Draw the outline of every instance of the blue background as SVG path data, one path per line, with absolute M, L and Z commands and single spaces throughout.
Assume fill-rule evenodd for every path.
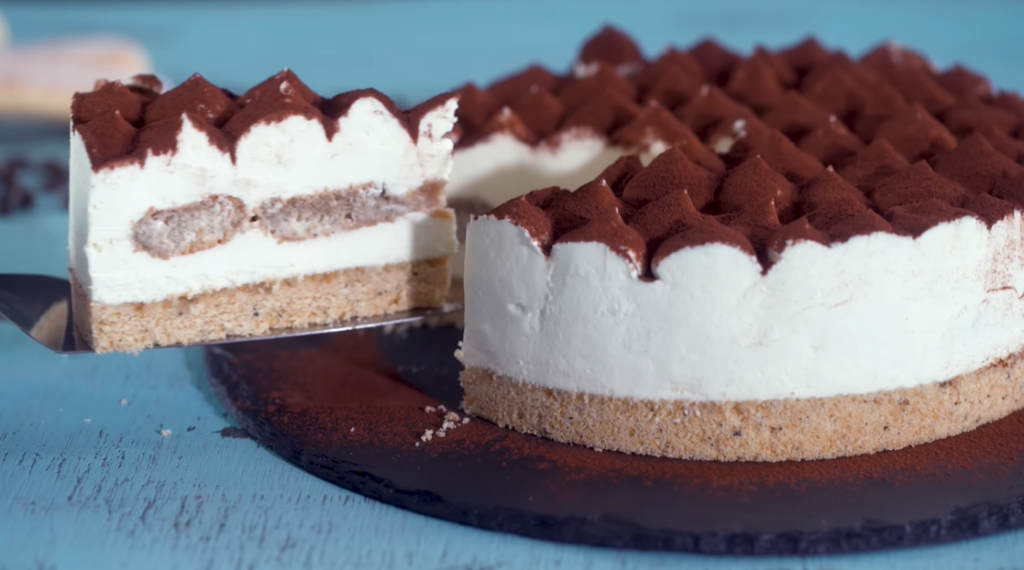
M 55 357 L 0 322 L 0 570 L 27 568 L 349 568 L 474 570 L 520 568 L 868 569 L 1024 568 L 1024 531 L 932 548 L 839 557 L 739 559 L 615 551 L 551 544 L 466 528 L 401 511 L 330 486 L 286 464 L 250 440 L 221 438 L 218 430 L 230 424 L 209 392 L 198 350 L 156 351 L 138 355 Z M 584 38 L 609 21 L 634 35 L 650 56 L 670 44 L 687 45 L 708 34 L 743 52 L 760 43 L 773 48 L 792 43 L 813 32 L 826 44 L 858 53 L 890 37 L 923 51 L 942 67 L 959 61 L 990 76 L 998 87 L 1023 90 L 1024 5 L 1007 2 L 782 1 L 766 2 L 479 2 L 454 0 L 369 2 L 75 3 L 26 2 L 1 5 L 17 43 L 91 32 L 119 32 L 140 39 L 151 52 L 159 72 L 178 82 L 197 71 L 216 83 L 240 91 L 288 66 L 321 94 L 371 85 L 409 103 L 471 80 L 485 82 L 537 60 L 559 70 L 568 67 Z M 0 219 L 0 272 L 31 272 L 66 276 L 66 214 L 46 203 L 34 211 Z M 0 144 L 0 153 L 66 157 L 66 138 L 59 126 L 55 138 Z M 158 435 L 162 427 L 174 431 L 170 438 Z

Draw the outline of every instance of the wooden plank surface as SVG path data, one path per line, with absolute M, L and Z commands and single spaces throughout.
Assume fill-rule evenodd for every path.
M 0 322 L 0 569 L 231 568 L 509 569 L 518 568 L 870 569 L 1024 568 L 1024 531 L 925 549 L 831 558 L 739 559 L 615 551 L 551 544 L 460 527 L 385 506 L 330 486 L 284 463 L 249 440 L 221 436 L 229 422 L 210 394 L 197 350 L 159 351 L 138 355 L 55 357 Z M 960 60 L 992 76 L 997 85 L 1023 89 L 1021 5 L 1006 3 L 928 2 L 557 2 L 500 2 L 202 3 L 70 3 L 28 2 L 2 6 L 17 42 L 75 33 L 110 31 L 132 34 L 148 45 L 161 72 L 180 82 L 195 70 L 226 86 L 240 90 L 287 66 L 322 93 L 371 84 L 409 102 L 455 86 L 467 79 L 485 81 L 534 59 L 560 68 L 568 64 L 581 40 L 605 21 L 614 21 L 637 36 L 649 54 L 670 43 L 687 44 L 708 33 L 741 50 L 760 42 L 776 47 L 815 30 L 828 44 L 858 51 L 890 36 L 928 52 L 941 66 Z M 0 220 L 0 272 L 65 273 L 66 215 L 51 206 Z M 0 152 L 67 156 L 64 138 L 30 144 L 5 143 Z

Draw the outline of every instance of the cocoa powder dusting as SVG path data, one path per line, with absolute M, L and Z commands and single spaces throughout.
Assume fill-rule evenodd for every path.
M 355 101 L 369 97 L 376 99 L 397 119 L 415 142 L 419 133 L 419 123 L 427 113 L 445 104 L 456 94 L 441 94 L 407 111 L 400 111 L 388 97 L 374 90 L 351 91 L 325 100 L 300 81 L 292 71 L 286 70 L 266 80 L 239 97 L 212 84 L 197 74 L 176 87 L 161 94 L 162 84 L 153 76 L 136 76 L 127 87 L 118 82 L 99 82 L 92 92 L 75 94 L 72 104 L 72 122 L 76 131 L 84 138 L 94 171 L 127 162 L 141 163 L 149 156 L 175 152 L 184 117 L 196 128 L 206 134 L 212 146 L 233 157 L 236 142 L 256 125 L 275 123 L 298 115 L 320 122 L 328 139 L 337 131 L 337 120 Z

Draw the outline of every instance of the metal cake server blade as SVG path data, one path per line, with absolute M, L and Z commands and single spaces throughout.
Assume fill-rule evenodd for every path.
M 55 353 L 64 354 L 82 354 L 94 352 L 75 330 L 71 301 L 71 286 L 68 280 L 49 276 L 16 274 L 0 274 L 0 320 L 9 320 L 24 333 Z M 450 303 L 441 308 L 419 309 L 376 317 L 352 319 L 298 329 L 281 329 L 272 331 L 264 335 L 248 337 L 234 337 L 189 345 L 175 345 L 159 346 L 153 348 L 180 348 L 186 346 L 202 346 L 306 336 L 415 323 L 432 318 L 461 313 L 462 305 Z

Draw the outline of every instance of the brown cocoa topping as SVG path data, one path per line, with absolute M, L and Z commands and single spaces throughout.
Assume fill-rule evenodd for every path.
M 693 80 L 698 86 L 704 83 L 707 79 L 704 74 L 704 70 L 699 62 L 692 54 L 669 47 L 656 61 L 642 69 L 634 78 L 634 82 L 643 90 L 648 90 L 659 81 L 663 74 L 673 71 Z
M 989 142 L 981 134 L 973 134 L 962 140 L 956 148 L 937 155 L 931 162 L 935 172 L 960 184 L 974 193 L 988 193 L 1000 178 L 1024 175 L 1024 168 L 993 148 Z
M 1007 201 L 1000 199 L 988 194 L 983 193 L 979 194 L 972 194 L 962 203 L 962 208 L 971 211 L 989 227 L 1013 214 L 1014 210 L 1014 205 Z
M 787 91 L 774 106 L 762 115 L 762 121 L 767 125 L 780 131 L 792 140 L 797 141 L 810 132 L 829 124 L 832 113 L 818 106 L 796 91 Z
M 182 84 L 168 91 L 148 105 L 145 115 L 147 124 L 168 119 L 179 118 L 186 113 L 190 113 L 217 127 L 222 127 L 238 109 L 238 105 L 224 94 L 221 90 L 196 73 Z
M 852 157 L 841 163 L 836 170 L 847 181 L 863 189 L 870 189 L 878 182 L 909 167 L 909 162 L 893 148 L 891 144 L 885 139 L 877 139 Z
M 869 208 L 871 202 L 856 188 L 844 180 L 830 168 L 800 188 L 800 208 L 806 215 L 808 222 L 814 227 L 829 235 L 835 241 L 842 242 L 854 236 L 868 234 L 878 231 L 892 232 L 890 224 Z
M 595 180 L 604 180 L 616 196 L 621 196 L 628 183 L 644 168 L 638 156 L 634 155 L 627 155 L 620 158 L 606 168 L 602 172 Z
M 801 183 L 818 175 L 825 168 L 816 158 L 800 150 L 787 138 L 777 130 L 771 130 L 765 138 L 754 141 L 753 153 L 760 157 L 773 169 L 792 182 Z
M 991 193 L 993 197 L 1009 202 L 1018 208 L 1024 209 L 1024 176 L 1019 175 L 1000 179 L 996 182 L 992 189 Z
M 533 65 L 523 71 L 499 80 L 486 89 L 498 105 L 508 104 L 535 85 L 554 92 L 560 83 L 560 79 L 544 68 L 538 65 Z
M 766 200 L 748 204 L 742 209 L 718 216 L 718 221 L 746 236 L 753 246 L 763 266 L 768 267 L 771 263 L 771 257 L 768 252 L 767 243 L 769 237 L 779 229 L 782 224 L 778 210 L 774 201 Z
M 193 127 L 205 134 L 210 144 L 222 152 L 227 153 L 231 152 L 231 144 L 221 131 L 217 129 L 203 118 L 187 111 L 178 117 L 173 116 L 159 121 L 148 123 L 139 130 L 132 156 L 143 161 L 150 155 L 162 155 L 174 153 L 177 148 L 178 136 L 183 126 L 183 121 L 188 120 Z
M 762 111 L 778 104 L 784 95 L 784 87 L 774 70 L 768 56 L 760 51 L 754 56 L 739 63 L 730 76 L 724 90 L 726 94 L 748 105 L 757 111 Z
M 565 234 L 555 240 L 554 244 L 580 242 L 591 242 L 604 243 L 614 253 L 620 256 L 633 265 L 637 272 L 641 275 L 646 274 L 646 266 L 647 250 L 643 237 L 633 229 L 626 225 L 618 215 L 607 215 L 590 220 L 580 227 Z
M 800 91 L 812 102 L 830 111 L 843 120 L 863 109 L 870 97 L 868 89 L 848 70 L 826 63 L 812 70 L 804 80 L 800 87 Z
M 726 170 L 726 166 L 723 160 L 712 150 L 698 141 L 689 141 L 677 142 L 674 146 L 690 159 L 694 163 L 711 172 L 718 174 L 723 174 Z
M 855 236 L 866 235 L 877 232 L 893 233 L 893 228 L 887 221 L 874 211 L 866 208 L 860 211 L 853 211 L 830 206 L 823 207 L 808 215 L 809 220 L 813 225 L 829 235 L 831 239 L 838 243 L 844 242 Z
M 964 97 L 953 107 L 945 112 L 941 118 L 946 127 L 955 135 L 961 138 L 975 132 L 987 134 L 993 131 L 998 131 L 1005 134 L 1010 134 L 1018 129 L 1022 123 L 1022 119 L 1010 111 L 991 105 L 987 104 L 976 98 Z
M 717 197 L 722 213 L 741 211 L 753 205 L 772 203 L 778 212 L 787 213 L 793 209 L 795 195 L 792 184 L 774 170 L 760 157 L 753 157 L 727 173 L 719 191 Z
M 683 105 L 694 97 L 700 90 L 704 83 L 701 77 L 687 72 L 677 67 L 669 67 L 660 73 L 650 86 L 643 91 L 642 103 L 656 102 L 667 109 L 673 109 Z
M 572 78 L 563 83 L 558 94 L 565 108 L 569 110 L 575 109 L 595 98 L 595 94 L 612 93 L 619 94 L 622 98 L 635 101 L 637 97 L 637 90 L 635 85 L 622 77 L 612 68 L 600 64 L 595 73 L 583 78 Z
M 86 123 L 78 125 L 75 129 L 82 138 L 93 169 L 97 170 L 125 157 L 132 147 L 137 131 L 119 113 L 115 112 L 110 114 L 104 114 Z
M 318 121 L 323 125 L 328 138 L 332 137 L 337 125 L 332 121 L 327 121 L 324 115 L 316 105 L 321 99 L 298 81 L 289 70 L 278 74 L 253 88 L 240 98 L 239 102 L 242 106 L 223 126 L 224 133 L 230 138 L 237 141 L 253 127 L 260 124 L 271 124 L 282 121 L 294 116 L 299 116 Z M 343 114 L 347 111 L 348 105 L 337 105 L 331 110 Z
M 992 95 L 992 86 L 988 79 L 958 64 L 941 74 L 936 78 L 940 86 L 958 97 L 974 96 L 987 98 Z
M 128 87 L 137 93 L 147 91 L 157 95 L 163 92 L 163 83 L 156 75 L 150 74 L 138 74 L 131 77 L 128 83 Z
M 135 123 L 140 119 L 142 112 L 142 99 L 118 81 L 104 83 L 98 90 L 86 93 L 75 93 L 72 100 L 72 116 L 75 124 L 85 123 L 109 114 L 118 113 L 126 122 Z
M 599 62 L 617 66 L 639 65 L 643 62 L 643 58 L 638 47 L 629 36 L 611 26 L 607 26 L 585 43 L 580 53 L 579 62 L 586 64 Z
M 936 225 L 964 217 L 971 216 L 972 212 L 955 207 L 942 200 L 934 199 L 894 207 L 887 212 L 887 217 L 894 230 L 907 233 L 915 237 L 919 236 Z
M 730 74 L 735 67 L 741 60 L 739 56 L 729 51 L 710 39 L 705 39 L 690 49 L 689 53 L 699 62 L 705 74 L 706 79 L 720 86 L 727 82 Z
M 574 192 L 554 193 L 545 207 L 546 212 L 552 221 L 553 232 L 556 238 L 581 227 L 591 220 L 608 217 L 618 217 L 619 201 L 607 184 L 600 180 L 586 184 Z
M 757 117 L 752 109 L 731 99 L 715 86 L 704 86 L 688 104 L 676 110 L 675 115 L 700 137 L 705 138 L 707 133 L 712 129 L 722 123 L 730 124 L 739 119 L 753 119 Z
M 883 75 L 896 74 L 911 71 L 931 72 L 931 63 L 923 56 L 905 47 L 894 42 L 887 42 L 877 46 L 866 54 L 860 61 L 865 65 Z
M 568 195 L 571 191 L 556 187 L 549 187 L 530 192 L 525 195 L 527 201 L 531 204 L 539 208 L 546 209 L 553 203 L 561 199 L 563 195 Z
M 285 70 L 238 97 L 211 84 L 197 74 L 175 88 L 159 95 L 153 90 L 161 87 L 155 78 L 137 77 L 138 85 L 129 89 L 116 83 L 99 82 L 94 92 L 75 95 L 71 121 L 96 150 L 103 146 L 108 152 L 90 153 L 108 157 L 101 162 L 93 162 L 92 167 L 97 170 L 117 157 L 140 161 L 147 156 L 174 152 L 184 116 L 207 135 L 213 145 L 233 156 L 234 145 L 253 125 L 280 121 L 292 116 L 302 116 L 322 121 L 326 137 L 331 137 L 338 127 L 334 119 L 346 112 L 351 104 L 363 97 L 373 97 L 379 100 L 416 141 L 421 119 L 430 111 L 444 104 L 453 97 L 449 94 L 438 96 L 405 112 L 401 111 L 385 96 L 373 90 L 362 90 L 345 93 L 326 101 L 315 94 L 290 71 Z M 109 117 L 118 113 L 129 125 L 140 129 L 145 136 L 136 137 L 121 125 L 111 128 L 116 122 Z M 119 149 L 120 156 L 108 155 L 115 148 Z M 85 126 L 102 119 L 101 125 Z
M 813 68 L 826 62 L 830 58 L 830 54 L 814 37 L 809 37 L 800 43 L 779 52 L 779 54 L 795 71 L 799 77 L 803 77 Z
M 493 134 L 500 133 L 505 133 L 510 134 L 519 140 L 530 145 L 534 144 L 538 141 L 538 137 L 524 124 L 517 114 L 507 107 L 504 107 L 497 113 L 491 117 L 487 124 L 476 133 L 480 139 L 484 139 Z
M 722 122 L 710 131 L 706 137 L 706 145 L 717 153 L 729 167 L 733 167 L 741 163 L 756 153 L 755 149 L 764 146 L 773 130 L 756 118 L 743 118 L 728 122 Z
M 794 87 L 798 82 L 798 75 L 796 71 L 788 61 L 781 54 L 772 52 L 763 47 L 757 47 L 750 59 L 761 59 L 770 67 L 784 88 L 788 89 Z
M 622 192 L 623 201 L 637 207 L 641 207 L 671 193 L 680 193 L 688 195 L 693 207 L 699 210 L 713 200 L 720 177 L 691 162 L 679 149 L 670 148 L 657 157 L 644 169 L 633 176 Z
M 800 139 L 798 146 L 800 150 L 816 158 L 824 165 L 833 165 L 837 164 L 861 151 L 864 147 L 863 142 L 856 136 L 841 122 L 832 115 L 826 124 L 816 128 Z
M 880 125 L 875 135 L 875 139 L 884 139 L 890 143 L 895 150 L 901 154 L 910 162 L 930 158 L 940 152 L 955 148 L 957 139 L 926 110 L 918 102 L 905 109 Z
M 631 217 L 629 225 L 641 235 L 647 244 L 648 251 L 655 251 L 665 239 L 670 236 L 699 225 L 705 216 L 700 214 L 689 197 L 685 192 L 675 191 L 666 194 L 642 207 Z
M 993 129 L 982 133 L 994 148 L 1010 158 L 1020 164 L 1024 164 L 1024 142 L 1009 136 L 997 130 Z
M 636 118 L 640 112 L 640 107 L 630 99 L 612 91 L 606 91 L 598 94 L 567 115 L 562 123 L 561 128 L 566 130 L 576 128 L 587 128 L 599 134 L 607 133 L 619 128 Z
M 750 241 L 741 233 L 723 225 L 710 216 L 705 216 L 699 225 L 672 236 L 667 239 L 658 247 L 651 260 L 650 266 L 654 272 L 664 259 L 676 252 L 684 249 L 714 243 L 729 245 L 737 248 L 756 258 L 756 253 Z
M 561 101 L 543 87 L 534 86 L 513 102 L 510 106 L 511 110 L 517 115 L 526 127 L 540 138 L 544 138 L 555 132 L 565 112 L 565 107 Z
M 879 127 L 888 120 L 907 108 L 909 105 L 900 93 L 892 87 L 884 83 L 880 83 L 871 87 L 865 105 L 857 115 L 851 120 L 853 130 L 862 140 L 867 141 L 873 140 Z
M 929 112 L 936 115 L 940 114 L 953 106 L 956 102 L 956 96 L 942 88 L 934 78 L 930 72 L 914 70 L 904 70 L 887 76 L 894 87 L 904 96 L 907 101 L 919 103 Z
M 549 252 L 553 239 L 553 230 L 551 220 L 540 208 L 530 203 L 526 196 L 520 196 L 505 203 L 492 211 L 488 216 L 501 220 L 508 220 L 524 229 L 545 253 Z
M 995 106 L 1013 113 L 1024 121 L 1024 97 L 1012 92 L 1001 91 L 992 99 L 991 103 Z
M 458 124 L 465 130 L 482 128 L 488 121 L 491 115 L 499 106 L 496 100 L 490 93 L 481 90 L 473 84 L 468 84 L 459 89 L 459 104 L 456 114 Z
M 959 206 L 967 196 L 967 189 L 953 181 L 936 174 L 925 161 L 920 161 L 903 171 L 879 182 L 871 196 L 873 202 L 881 212 L 886 213 L 896 207 L 936 200 L 953 206 Z
M 820 174 L 800 187 L 799 192 L 799 201 L 804 212 L 810 212 L 822 207 L 833 205 L 839 205 L 849 208 L 851 212 L 858 212 L 870 206 L 870 201 L 862 192 L 845 180 L 832 169 L 827 169 Z
M 656 143 L 662 143 L 666 145 L 688 144 L 701 145 L 700 139 L 682 123 L 677 120 L 673 115 L 659 105 L 653 104 L 642 109 L 636 118 L 613 133 L 611 137 L 612 141 L 624 147 L 646 149 Z
M 770 234 L 766 241 L 766 247 L 770 257 L 778 257 L 788 246 L 805 241 L 812 241 L 828 246 L 830 242 L 829 237 L 822 232 L 814 228 L 804 216 L 794 221 L 780 227 Z

